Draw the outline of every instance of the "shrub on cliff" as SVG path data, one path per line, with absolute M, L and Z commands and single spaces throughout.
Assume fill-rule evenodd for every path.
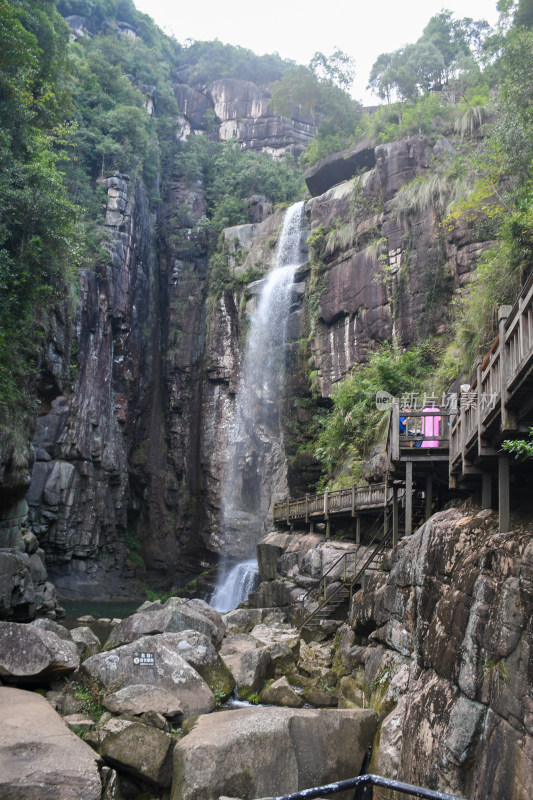
M 393 344 L 383 344 L 370 357 L 368 363 L 360 365 L 335 386 L 332 396 L 332 407 L 326 417 L 319 419 L 320 428 L 315 453 L 329 477 L 347 456 L 358 458 L 366 456 L 377 438 L 377 432 L 386 416 L 376 408 L 376 393 L 382 389 L 397 397 L 405 393 L 415 392 L 422 396 L 425 382 L 431 371 L 427 348 L 419 346 L 403 352 Z
M 59 166 L 61 157 L 71 142 L 71 133 L 63 121 L 69 106 L 63 83 L 66 66 L 68 28 L 56 12 L 51 0 L 14 0 L 10 2 L 2 1 L 0 7 L 0 421 L 11 426 L 24 426 L 32 406 L 29 382 L 35 370 L 39 339 L 45 330 L 47 310 L 65 294 L 65 285 L 80 256 L 77 240 L 77 213 L 67 195 Z

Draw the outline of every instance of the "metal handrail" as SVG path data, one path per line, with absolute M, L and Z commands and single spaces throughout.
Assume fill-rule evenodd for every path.
M 390 526 L 388 530 L 382 539 L 377 542 L 376 546 L 361 568 L 354 576 L 350 583 L 350 598 L 352 597 L 353 589 L 358 580 L 364 573 L 370 564 L 375 558 L 382 551 L 393 535 L 393 530 Z M 325 596 L 316 608 L 302 621 L 301 627 L 303 627 L 321 610 L 333 600 L 346 585 L 344 581 L 327 597 Z M 372 547 L 384 527 L 384 521 L 379 527 L 371 541 L 368 547 Z M 302 599 L 302 618 L 305 611 L 305 598 L 309 596 L 312 592 L 316 591 L 316 587 L 308 591 Z M 324 574 L 319 581 L 319 591 L 320 585 Z M 341 560 L 339 558 L 336 563 Z
M 308 590 L 301 598 L 302 608 L 302 618 L 305 612 L 305 601 L 309 596 L 317 591 L 321 594 L 322 590 L 321 585 L 325 578 L 332 570 L 336 566 L 344 559 L 347 559 L 349 555 L 354 557 L 354 563 L 355 565 L 357 550 L 352 553 L 348 552 L 343 553 L 326 572 L 321 575 L 318 585 Z M 326 585 L 324 582 L 324 594 L 326 591 Z M 336 590 L 331 596 L 332 597 L 336 595 Z M 345 565 L 345 575 L 346 573 L 346 563 Z M 323 600 L 327 600 L 325 596 Z
M 262 799 L 266 800 L 310 800 L 324 796 L 337 794 L 352 789 L 356 789 L 358 800 L 372 800 L 372 787 L 376 786 L 403 793 L 413 797 L 424 798 L 428 800 L 464 800 L 464 798 L 414 785 L 372 774 L 367 774 L 361 776 L 299 791 L 294 793 Z
M 347 552 L 343 553 L 337 561 L 329 568 L 327 572 L 322 575 L 319 580 L 318 587 L 319 591 L 322 580 L 332 569 L 335 566 L 344 558 L 350 555 L 356 556 L 358 551 L 361 546 L 359 543 L 356 549 L 353 553 Z M 316 593 L 317 587 L 315 586 L 308 590 L 302 598 L 302 611 L 305 611 L 305 599 L 311 594 Z M 377 535 L 382 530 L 382 525 L 379 518 L 373 523 L 378 526 L 369 546 L 373 544 Z M 373 525 L 370 529 L 371 532 Z

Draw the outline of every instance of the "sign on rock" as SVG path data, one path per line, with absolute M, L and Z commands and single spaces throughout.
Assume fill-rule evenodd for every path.
M 154 653 L 144 652 L 139 653 L 134 651 L 133 658 L 133 663 L 137 665 L 146 666 L 155 666 L 155 657 Z

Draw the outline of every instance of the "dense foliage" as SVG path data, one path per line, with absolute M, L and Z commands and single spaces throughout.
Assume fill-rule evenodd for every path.
M 443 11 L 430 19 L 418 41 L 393 52 L 381 54 L 373 65 L 369 80 L 369 88 L 373 89 L 380 98 L 389 102 L 396 97 L 401 100 L 412 100 L 433 90 L 452 84 L 465 86 L 478 80 L 481 64 L 486 54 L 484 46 L 491 28 L 485 20 L 475 21 L 469 18 L 455 20 L 450 11 Z
M 355 66 L 351 58 L 337 48 L 329 57 L 318 51 L 307 67 L 294 65 L 286 71 L 285 76 L 271 86 L 273 108 L 282 115 L 296 117 L 307 116 L 318 128 L 317 135 L 302 158 L 302 164 L 310 165 L 331 154 L 340 151 L 357 139 L 363 131 L 362 120 L 362 109 L 359 103 L 350 97 L 349 90 L 353 82 Z
M 274 203 L 287 203 L 293 201 L 301 190 L 301 178 L 293 158 L 288 156 L 276 162 L 263 154 L 251 151 L 243 151 L 235 140 L 224 142 L 215 142 L 203 137 L 192 137 L 182 148 L 176 158 L 177 172 L 192 182 L 198 175 L 202 175 L 207 206 L 207 214 L 212 244 L 216 243 L 222 228 L 248 222 L 246 199 L 256 194 L 264 194 Z
M 65 282 L 80 257 L 76 234 L 76 211 L 64 189 L 59 164 L 65 150 L 71 144 L 71 133 L 64 123 L 69 107 L 65 84 L 68 30 L 51 0 L 21 0 L 9 3 L 4 0 L 0 3 L 0 422 L 15 418 L 21 423 L 32 408 L 25 390 L 29 379 L 35 369 L 36 341 L 43 333 L 47 310 L 65 294 Z
M 359 459 L 368 455 L 369 450 L 376 440 L 376 433 L 387 424 L 386 415 L 376 407 L 376 392 L 385 391 L 396 397 L 408 392 L 415 392 L 421 395 L 431 369 L 426 348 L 418 346 L 402 353 L 395 345 L 384 344 L 370 356 L 368 363 L 358 366 L 335 387 L 332 396 L 333 405 L 329 414 L 319 420 L 320 426 L 315 453 L 325 469 L 327 477 L 332 477 L 341 464 Z
M 218 144 L 200 136 L 181 148 L 175 136 L 179 111 L 173 87 L 182 74 L 198 84 L 228 75 L 264 83 L 279 79 L 288 65 L 277 56 L 258 57 L 244 49 L 213 43 L 187 42 L 185 47 L 161 32 L 148 16 L 138 12 L 131 0 L 0 0 L 0 421 L 12 427 L 25 428 L 33 410 L 40 353 L 51 308 L 61 305 L 63 314 L 75 311 L 68 301 L 76 296 L 77 272 L 81 267 L 99 271 L 106 265 L 105 232 L 101 227 L 103 192 L 96 179 L 117 170 L 143 179 L 156 209 L 160 199 L 160 173 L 170 169 L 191 175 L 194 183 L 201 174 L 206 188 L 208 212 L 203 222 L 214 244 L 221 227 L 246 221 L 244 198 L 262 192 L 274 202 L 291 201 L 301 189 L 296 167 L 291 159 L 277 163 L 257 153 L 243 153 L 234 143 Z M 61 16 L 78 15 L 89 34 L 69 43 L 70 30 Z

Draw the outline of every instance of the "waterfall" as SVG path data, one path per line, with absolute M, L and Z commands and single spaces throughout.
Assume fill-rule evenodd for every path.
M 263 281 L 259 282 L 256 306 L 250 316 L 248 340 L 235 399 L 235 414 L 227 449 L 226 468 L 221 497 L 224 549 L 221 561 L 217 588 L 210 601 L 217 609 L 226 611 L 236 607 L 250 592 L 257 577 L 256 544 L 265 531 L 273 493 L 280 488 L 280 478 L 285 480 L 285 459 L 282 445 L 280 416 L 286 354 L 287 328 L 293 299 L 295 270 L 307 259 L 302 242 L 305 203 L 301 202 L 290 207 L 286 212 L 276 254 L 275 266 Z M 233 559 L 231 568 L 228 559 Z M 241 588 L 237 591 L 237 580 Z

